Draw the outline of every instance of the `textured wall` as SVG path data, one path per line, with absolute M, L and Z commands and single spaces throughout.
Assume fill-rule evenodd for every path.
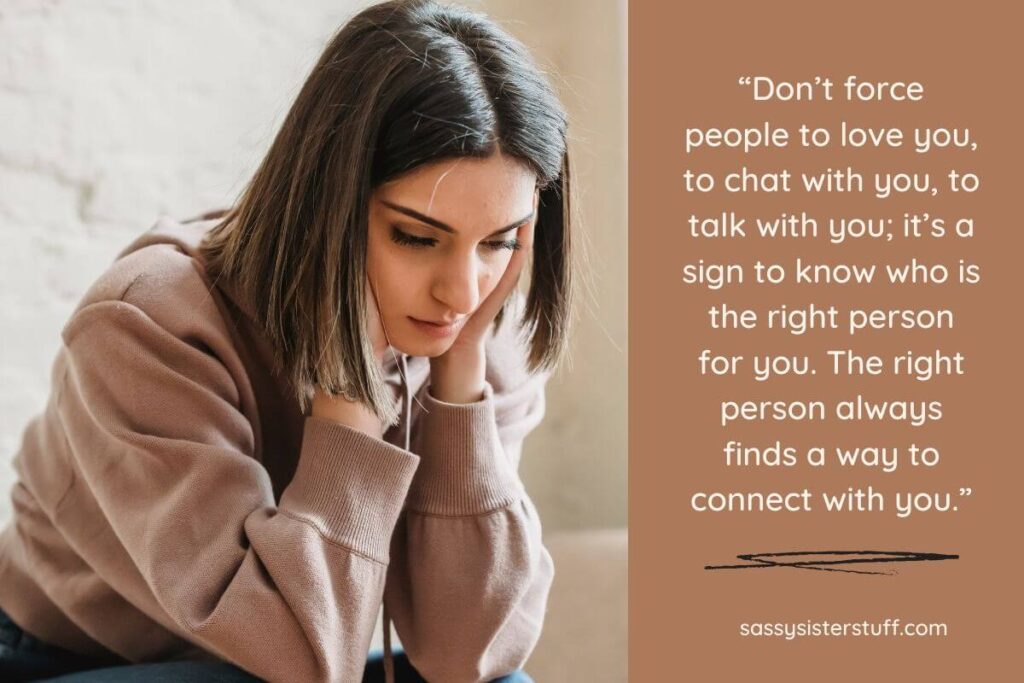
M 59 330 L 79 297 L 127 242 L 163 213 L 182 218 L 231 202 L 257 164 L 325 41 L 363 2 L 308 0 L 300 4 L 266 0 L 180 0 L 173 2 L 122 0 L 4 0 L 0 11 L 0 371 L 0 524 L 8 517 L 14 472 L 9 465 L 25 425 L 46 401 L 50 366 L 59 344 Z M 626 524 L 625 359 L 625 171 L 624 0 L 585 13 L 583 2 L 537 2 L 466 2 L 493 13 L 559 72 L 560 88 L 572 114 L 596 286 L 584 304 L 573 369 L 560 372 L 551 386 L 548 419 L 528 441 L 522 473 L 548 529 Z

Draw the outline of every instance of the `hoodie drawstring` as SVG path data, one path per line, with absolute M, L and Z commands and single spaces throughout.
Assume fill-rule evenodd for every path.
M 410 450 L 411 442 L 411 396 L 407 379 L 406 353 L 401 353 L 400 359 L 405 421 L 405 440 L 404 447 L 406 451 Z M 383 605 L 383 619 L 384 661 L 385 679 L 386 683 L 394 683 L 393 663 L 391 645 L 391 637 L 390 617 L 386 601 Z

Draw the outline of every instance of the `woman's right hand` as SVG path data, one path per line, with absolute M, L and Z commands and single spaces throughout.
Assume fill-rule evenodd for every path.
M 329 395 L 318 389 L 314 393 L 312 405 L 312 414 L 339 422 L 377 438 L 383 438 L 383 423 L 367 405 L 359 401 L 352 401 L 341 395 L 335 396 Z M 374 290 L 368 279 L 366 290 L 366 306 L 368 331 L 377 363 L 382 366 L 390 347 L 381 319 Z

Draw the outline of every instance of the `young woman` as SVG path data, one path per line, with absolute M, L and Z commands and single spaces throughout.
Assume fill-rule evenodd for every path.
M 52 393 L 44 411 L 29 424 L 13 464 L 20 478 L 10 493 L 15 516 L 0 535 L 0 680 L 58 677 L 62 681 L 179 680 L 354 681 L 375 676 L 450 682 L 529 679 L 520 669 L 539 640 L 554 567 L 541 538 L 541 521 L 517 473 L 523 440 L 545 413 L 544 385 L 565 350 L 570 317 L 570 186 L 564 109 L 521 45 L 483 16 L 416 0 L 378 4 L 357 15 L 334 37 L 309 77 L 259 169 L 232 209 L 181 222 L 166 217 L 128 246 L 87 292 L 62 330 L 63 346 L 52 367 Z M 382 601 L 386 652 L 366 658 Z M 391 660 L 390 619 L 405 647 Z M 530 255 L 528 295 L 515 288 Z

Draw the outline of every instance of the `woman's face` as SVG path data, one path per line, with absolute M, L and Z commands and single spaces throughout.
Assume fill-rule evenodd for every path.
M 495 288 L 512 257 L 511 245 L 520 226 L 535 222 L 538 196 L 536 175 L 523 164 L 498 152 L 484 159 L 470 158 L 448 159 L 425 164 L 395 180 L 378 186 L 370 197 L 367 271 L 378 302 L 382 322 L 392 347 L 410 355 L 432 357 L 443 354 L 457 338 L 458 331 L 445 337 L 434 334 L 414 320 L 439 323 L 466 321 Z

